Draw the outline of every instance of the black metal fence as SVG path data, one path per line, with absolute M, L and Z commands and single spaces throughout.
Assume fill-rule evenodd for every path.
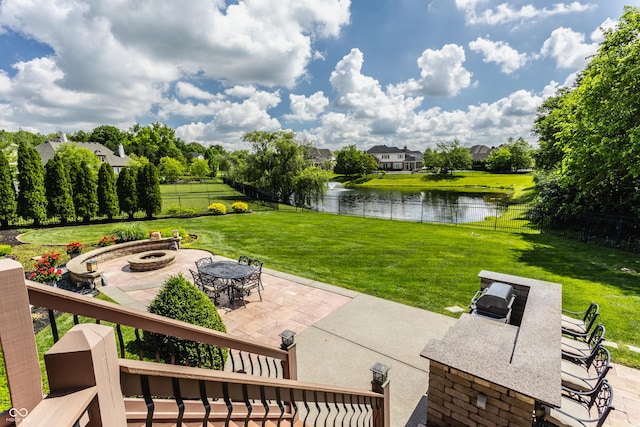
M 640 253 L 640 222 L 637 217 L 608 214 L 602 214 L 590 212 L 586 212 L 581 214 L 579 218 L 571 224 L 559 226 L 552 226 L 546 218 L 542 215 L 541 228 L 544 233 L 577 240 L 601 246 L 638 253 Z
M 481 201 L 475 202 L 452 200 L 424 201 L 414 200 L 392 201 L 368 200 L 364 198 L 358 200 L 327 196 L 323 201 L 313 208 L 317 211 L 345 215 L 395 220 L 451 224 L 458 226 L 467 226 L 475 228 L 516 232 L 540 232 L 540 228 L 532 224 L 529 219 L 529 212 L 533 207 L 529 204 L 512 204 L 495 201 Z

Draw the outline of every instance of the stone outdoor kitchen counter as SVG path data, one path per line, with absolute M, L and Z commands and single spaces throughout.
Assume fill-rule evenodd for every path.
M 479 275 L 484 284 L 495 281 L 513 285 L 521 304 L 526 300 L 520 326 L 502 323 L 488 319 L 465 314 L 448 331 L 442 339 L 430 341 L 421 352 L 421 356 L 479 378 L 525 395 L 539 402 L 558 407 L 561 402 L 561 318 L 562 302 L 561 285 L 553 283 L 486 271 L 482 271 Z

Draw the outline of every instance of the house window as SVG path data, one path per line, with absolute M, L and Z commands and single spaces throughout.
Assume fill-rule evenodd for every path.
M 402 159 L 404 158 L 404 154 L 398 154 L 397 157 L 398 159 Z
M 380 156 L 382 157 L 380 158 L 385 159 L 389 159 L 389 155 L 384 154 Z

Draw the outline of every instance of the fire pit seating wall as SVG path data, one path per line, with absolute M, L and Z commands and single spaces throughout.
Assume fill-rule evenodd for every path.
M 102 247 L 82 254 L 68 261 L 66 265 L 70 275 L 70 280 L 78 286 L 83 285 L 90 282 L 99 287 L 102 283 L 100 278 L 102 273 L 101 268 L 101 263 L 115 258 L 125 257 L 142 252 L 158 250 L 174 250 L 179 246 L 181 238 L 168 237 L 155 240 L 148 239 L 121 243 L 109 246 Z M 97 260 L 98 268 L 96 271 L 87 271 L 86 262 L 91 259 Z

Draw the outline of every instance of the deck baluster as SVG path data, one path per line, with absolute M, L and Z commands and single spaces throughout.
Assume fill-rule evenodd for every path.
M 79 323 L 79 318 L 77 314 L 74 314 L 73 317 L 73 321 L 74 325 L 78 325 Z
M 125 345 L 120 324 L 117 324 L 116 327 L 117 336 L 120 349 L 120 358 L 125 358 Z
M 227 407 L 228 412 L 227 417 L 225 421 L 225 426 L 229 426 L 229 424 L 233 410 L 233 406 L 231 401 L 229 395 L 228 383 L 224 382 L 222 384 L 223 395 L 223 399 Z
M 309 407 L 306 395 L 306 390 L 303 390 L 302 394 L 304 407 L 305 407 L 306 414 L 303 422 L 303 426 L 307 426 L 307 420 L 309 416 L 310 412 L 310 407 Z
M 248 388 L 247 384 L 242 384 L 242 389 L 244 402 L 247 408 L 247 414 L 245 418 L 244 425 L 244 427 L 248 427 L 251 416 L 251 415 L 253 408 L 250 401 L 248 394 Z
M 52 333 L 53 337 L 54 343 L 58 343 L 59 337 L 56 320 L 54 310 L 50 309 L 48 311 L 48 315 Z
M 265 387 L 264 386 L 260 386 L 260 399 L 262 403 L 265 410 L 265 413 L 262 420 L 262 427 L 265 427 L 267 418 L 269 411 L 269 403 L 266 399 L 265 391 Z
M 178 378 L 172 378 L 172 383 L 174 398 L 178 407 L 178 417 L 176 422 L 177 426 L 181 426 L 185 410 L 185 405 L 183 400 L 181 396 L 179 380 Z
M 201 400 L 205 409 L 205 412 L 203 422 L 203 427 L 207 427 L 211 409 L 211 405 L 207 396 L 206 389 L 206 385 L 205 381 L 201 380 L 200 379 L 199 384 L 200 394 Z
M 147 375 L 143 375 L 139 378 L 141 378 L 141 384 L 143 393 L 143 397 L 145 401 L 147 408 L 146 427 L 152 427 L 153 425 L 154 402 L 151 396 L 149 382 L 149 378 Z

